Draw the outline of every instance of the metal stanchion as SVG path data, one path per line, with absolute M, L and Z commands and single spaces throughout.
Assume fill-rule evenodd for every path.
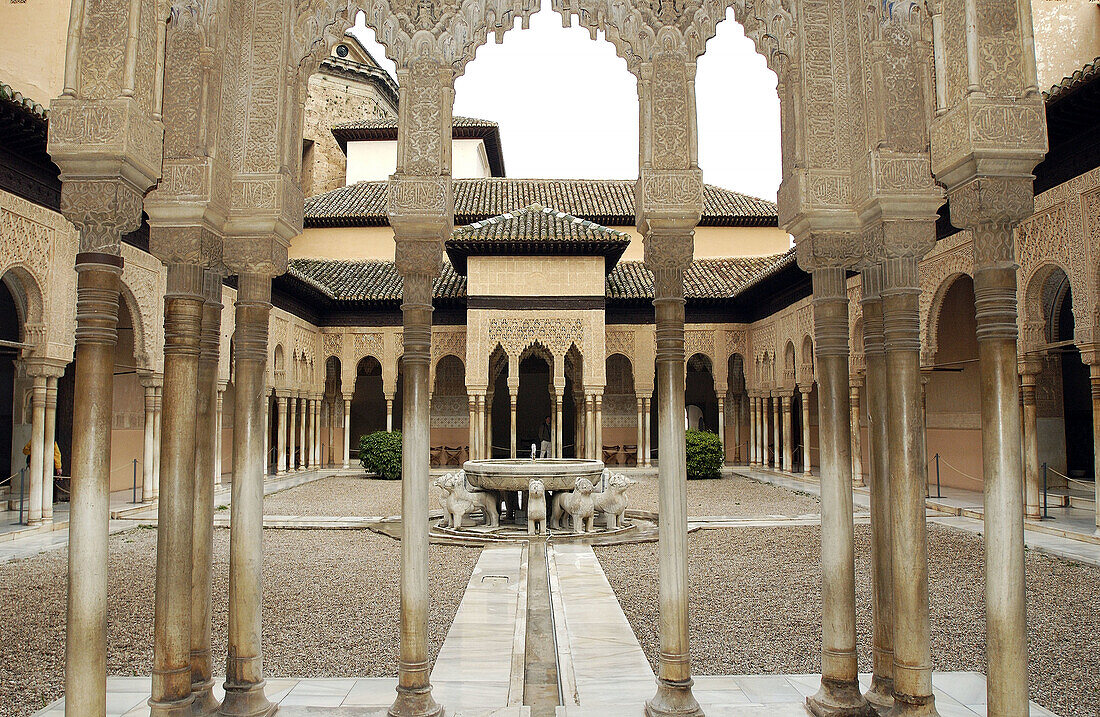
M 942 497 L 941 491 L 940 470 L 940 456 L 937 452 L 934 457 L 936 466 L 936 471 L 937 499 Z
M 1042 465 L 1043 499 L 1043 518 L 1049 517 L 1048 508 L 1048 465 L 1045 461 Z
M 20 496 L 19 523 L 24 524 L 24 519 L 26 484 L 26 474 L 27 468 L 25 467 L 20 469 L 19 473 L 20 477 Z
M 136 457 L 133 461 L 133 477 L 132 498 L 132 502 L 136 504 L 137 502 L 137 461 Z

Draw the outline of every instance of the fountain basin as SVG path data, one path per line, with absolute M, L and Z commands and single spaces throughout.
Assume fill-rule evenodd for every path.
M 585 459 L 482 459 L 466 461 L 463 467 L 469 484 L 485 490 L 502 491 L 527 491 L 530 480 L 541 479 L 547 491 L 572 491 L 578 478 L 586 478 L 595 485 L 599 484 L 604 465 L 602 461 Z

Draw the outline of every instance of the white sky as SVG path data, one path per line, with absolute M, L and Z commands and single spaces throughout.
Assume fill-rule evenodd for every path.
M 454 114 L 496 120 L 500 126 L 507 176 L 521 178 L 636 178 L 638 166 L 638 118 L 636 82 L 609 42 L 591 40 L 587 30 L 579 27 L 561 28 L 561 17 L 543 0 L 542 11 L 532 17 L 530 30 L 514 29 L 505 34 L 502 45 L 491 40 L 480 48 L 457 83 Z M 729 11 L 699 62 L 696 87 L 701 166 L 706 182 L 774 201 L 780 180 L 779 109 L 775 78 Z M 392 74 L 394 67 L 361 19 L 353 32 Z

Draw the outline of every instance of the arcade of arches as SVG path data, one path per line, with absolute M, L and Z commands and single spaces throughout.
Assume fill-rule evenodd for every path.
M 526 454 L 550 416 L 553 453 L 656 468 L 660 484 L 660 664 L 647 715 L 695 715 L 687 621 L 685 428 L 700 427 L 721 434 L 727 461 L 816 474 L 821 483 L 822 680 L 806 705 L 815 715 L 872 715 L 872 704 L 893 703 L 898 714 L 935 714 L 929 632 L 925 492 L 931 455 L 952 466 L 944 482 L 984 492 L 988 714 L 1016 716 L 1028 710 L 1022 525 L 1039 507 L 1039 464 L 1077 481 L 1095 481 L 1100 435 L 1100 161 L 1083 149 L 1081 107 L 1097 107 L 1092 68 L 1042 94 L 1028 3 L 894 3 L 865 6 L 840 0 L 748 3 L 554 0 L 554 10 L 611 42 L 637 81 L 640 109 L 639 180 L 521 180 L 504 177 L 496 124 L 452 115 L 456 81 L 490 32 L 499 38 L 538 9 L 530 0 L 173 3 L 167 17 L 153 0 L 76 2 L 48 111 L 3 87 L 5 115 L 37 175 L 0 192 L 0 263 L 3 348 L 13 360 L 0 376 L 0 433 L 24 479 L 31 523 L 47 521 L 55 498 L 71 495 L 65 705 L 72 715 L 104 714 L 109 491 L 128 486 L 127 466 L 141 465 L 142 494 L 159 509 L 151 714 L 267 715 L 261 640 L 262 485 L 266 474 L 351 463 L 359 435 L 386 428 L 403 431 L 400 660 L 393 716 L 436 715 L 426 643 L 429 469 L 477 457 Z M 783 179 L 776 204 L 703 184 L 695 112 L 695 65 L 729 6 L 779 81 Z M 213 485 L 232 474 L 227 675 L 223 703 L 214 699 L 210 639 Z M 870 485 L 875 659 L 869 691 L 857 682 L 852 483 Z M 361 10 L 398 70 L 394 81 L 342 34 Z M 336 107 L 337 76 L 374 98 L 369 116 L 319 118 L 318 107 Z M 352 161 L 371 141 L 393 142 L 397 165 L 364 173 Z M 460 141 L 476 141 L 484 162 L 458 178 Z M 47 455 L 55 441 L 70 482 L 56 481 Z

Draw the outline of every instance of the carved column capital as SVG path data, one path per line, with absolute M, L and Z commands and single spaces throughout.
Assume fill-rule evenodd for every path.
M 61 212 L 80 232 L 80 252 L 119 255 L 122 236 L 139 228 L 141 223 L 143 189 L 120 177 L 109 177 L 69 179 L 62 173 Z

